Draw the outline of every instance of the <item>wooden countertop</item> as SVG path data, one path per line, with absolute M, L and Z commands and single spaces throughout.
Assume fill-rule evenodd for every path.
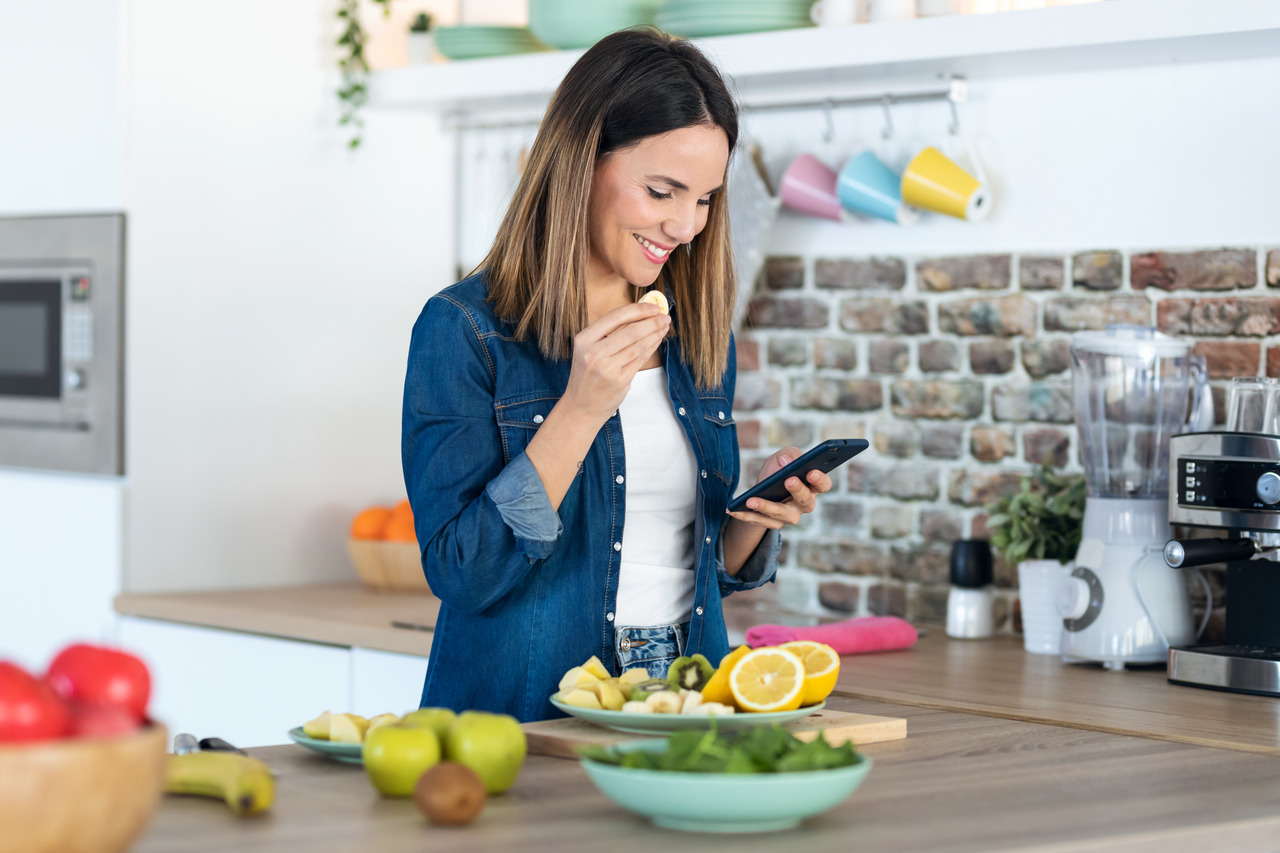
M 352 646 L 426 656 L 430 651 L 431 637 L 441 602 L 432 595 L 373 591 L 358 582 L 268 588 L 189 592 L 133 593 L 118 595 L 114 602 L 115 611 L 126 615 L 338 645 Z M 792 625 L 810 625 L 825 619 L 748 605 L 726 608 L 726 618 L 731 640 L 742 643 L 747 627 L 763 622 Z
M 877 762 L 863 786 L 836 808 L 785 834 L 706 836 L 662 830 L 618 807 L 598 792 L 576 761 L 531 756 L 514 788 L 492 802 L 474 825 L 456 829 L 432 828 L 409 801 L 383 799 L 373 791 L 360 768 L 334 762 L 292 745 L 251 750 L 279 772 L 277 804 L 261 819 L 237 819 L 217 800 L 169 796 L 132 853 L 305 853 L 511 850 L 646 853 L 656 848 L 698 851 L 894 851 L 1033 851 L 1063 853 L 1069 851 L 1274 850 L 1280 848 L 1280 758 L 908 706 L 834 698 L 833 708 L 909 718 L 909 736 L 904 740 L 868 745 L 863 750 Z
M 1052 724 L 1103 732 L 1280 755 L 1280 699 L 1196 688 L 1168 683 L 1163 666 L 1109 672 L 1096 665 L 1064 664 L 1060 657 L 1025 653 L 1019 637 L 999 637 L 987 640 L 953 640 L 936 630 L 909 650 L 845 657 L 835 692 L 843 696 Z
M 335 645 L 354 646 L 424 656 L 430 652 L 431 635 L 441 603 L 432 595 L 372 591 L 358 582 L 273 588 L 188 592 L 122 594 L 114 599 L 115 610 L 121 614 Z

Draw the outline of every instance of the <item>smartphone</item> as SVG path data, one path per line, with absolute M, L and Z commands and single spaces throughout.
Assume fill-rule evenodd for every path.
M 808 472 L 815 469 L 828 473 L 869 447 L 866 439 L 833 439 L 822 442 L 765 479 L 731 500 L 728 509 L 735 512 L 745 510 L 748 499 L 755 497 L 774 502 L 783 502 L 791 498 L 784 481 L 793 476 L 800 477 L 803 481 Z

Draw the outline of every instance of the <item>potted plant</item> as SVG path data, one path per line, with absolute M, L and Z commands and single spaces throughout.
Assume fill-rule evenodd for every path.
M 1017 492 L 1004 496 L 992 507 L 988 523 L 993 548 L 1007 561 L 1017 566 L 1025 648 L 1031 653 L 1060 654 L 1061 620 L 1056 611 L 1054 600 L 1061 579 L 1070 575 L 1081 538 L 1086 490 L 1083 475 L 1061 475 L 1047 465 L 1024 477 Z
M 428 12 L 419 12 L 414 18 L 410 25 L 407 40 L 407 48 L 409 65 L 428 64 L 434 61 L 435 56 L 434 37 L 432 32 L 433 18 Z

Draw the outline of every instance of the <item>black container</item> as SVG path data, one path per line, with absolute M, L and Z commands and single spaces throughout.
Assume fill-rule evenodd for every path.
M 953 544 L 950 556 L 950 583 L 954 586 L 970 589 L 977 589 L 991 585 L 993 581 L 993 558 L 988 540 L 957 540 Z

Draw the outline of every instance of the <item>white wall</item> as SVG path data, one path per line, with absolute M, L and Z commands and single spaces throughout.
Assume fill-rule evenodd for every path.
M 4 110 L 0 140 L 0 215 L 119 210 L 122 198 L 122 132 L 121 91 L 123 13 L 121 0 L 60 0 L 56 4 L 34 0 L 10 0 L 2 5 L 3 24 L 0 28 L 0 101 Z
M 133 484 L 126 587 L 135 590 L 253 586 L 353 578 L 343 545 L 350 516 L 368 502 L 397 500 L 404 494 L 399 461 L 400 396 L 410 327 L 427 296 L 452 280 L 451 151 L 435 117 L 419 114 L 369 114 L 363 148 L 351 155 L 337 126 L 333 8 L 305 0 L 237 0 L 209 9 L 155 0 L 133 0 L 126 188 L 129 223 L 130 286 L 128 383 L 130 476 Z

